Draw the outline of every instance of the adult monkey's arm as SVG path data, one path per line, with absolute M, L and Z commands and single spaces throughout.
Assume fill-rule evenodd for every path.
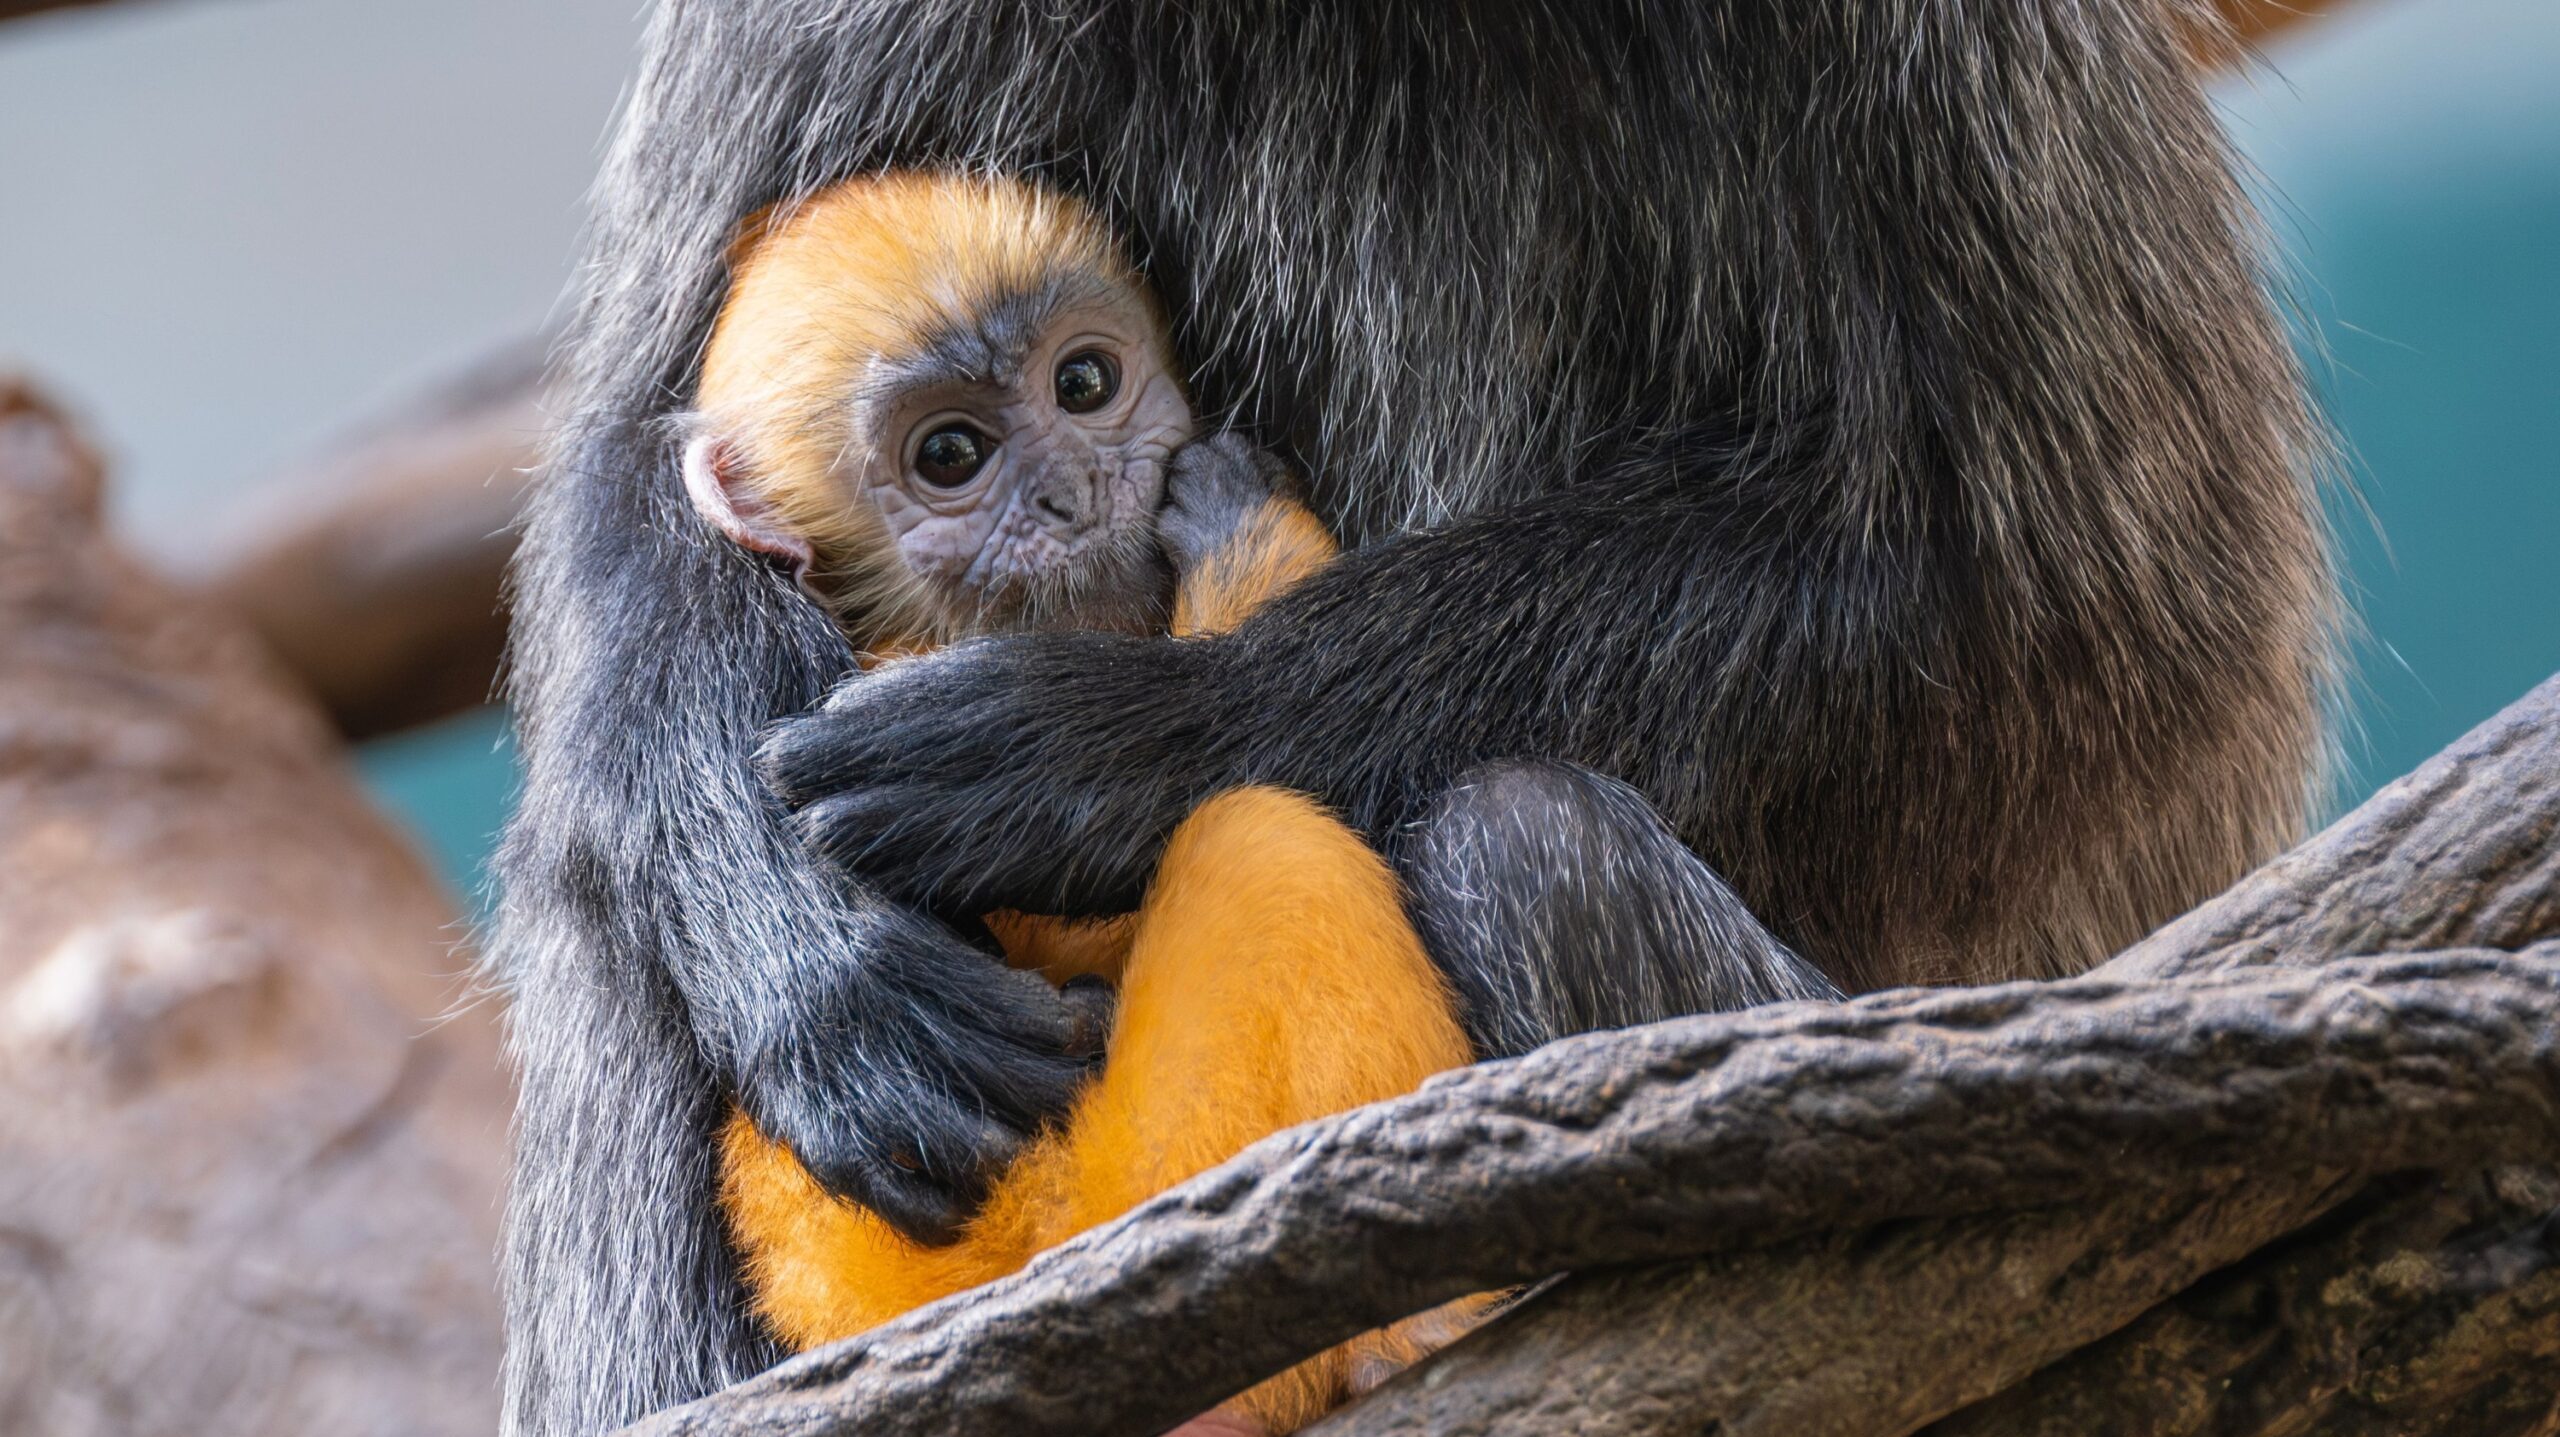
M 574 433 L 536 500 L 522 557 L 514 682 L 527 765 L 525 793 L 500 858 L 505 891 L 490 961 L 508 989 L 521 1093 L 509 1228 L 510 1410 L 518 1431 L 582 1431 L 619 1421 L 765 1365 L 773 1353 L 739 1301 L 714 1198 L 710 1135 L 736 1101 L 817 1173 L 916 1231 L 944 1231 L 967 1211 L 988 1169 L 1070 1093 L 1083 1068 L 1061 1055 L 1063 1013 L 1047 985 L 1008 970 L 922 917 L 820 880 L 797 856 L 746 764 L 758 722 L 811 698 L 849 659 L 832 626 L 778 577 L 694 525 L 680 495 L 628 479 L 672 462 L 663 433 Z
M 976 642 L 888 665 L 842 686 L 822 711 L 783 722 L 764 749 L 765 766 L 814 845 L 893 892 L 961 911 L 1124 912 L 1138 904 L 1163 839 L 1201 800 L 1242 784 L 1272 784 L 1313 793 L 1368 833 L 1392 837 L 1449 779 L 1484 761 L 1525 754 L 1608 768 L 1642 787 L 1696 839 L 1732 831 L 1731 807 L 1756 792 L 1806 792 L 1828 759 L 1822 748 L 1776 744 L 1738 756 L 1688 741 L 1761 723 L 1825 725 L 1840 711 L 1875 713 L 1879 725 L 1926 733 L 1950 719 L 1910 675 L 1954 665 L 1940 635 L 1906 631 L 1911 598 L 1885 589 L 1889 558 L 1852 535 L 1782 529 L 1766 483 L 1709 483 L 1665 461 L 1654 474 L 1593 485 L 1348 553 L 1224 638 L 1172 641 L 1087 632 Z M 1791 601 L 1808 568 L 1842 576 L 1840 624 L 1825 634 L 1801 633 Z M 1818 707 L 1756 681 L 1787 667 L 1837 673 Z M 1540 620 L 1603 615 L 1570 635 L 1541 634 Z M 1700 574 L 1701 554 L 1729 556 Z
M 784 579 L 698 523 L 685 499 L 667 414 L 688 402 L 695 357 L 721 292 L 724 249 L 748 214 L 806 186 L 812 145 L 851 167 L 878 159 L 885 130 L 828 135 L 829 93 L 872 89 L 835 72 L 882 62 L 879 39 L 773 1 L 666 5 L 652 20 L 647 59 L 603 180 L 565 399 L 570 411 L 533 504 L 517 568 L 512 691 L 521 727 L 527 780 L 498 865 L 504 890 L 489 963 L 509 992 L 521 1094 L 506 1257 L 508 1431 L 543 1434 L 600 1431 L 766 1366 L 775 1350 L 748 1312 L 716 1206 L 714 1135 L 736 1102 L 831 1184 L 922 1233 L 949 1228 L 1026 1133 L 1065 1103 L 1082 1068 L 1063 1057 L 1067 1014 L 1048 987 L 988 959 L 925 918 L 819 876 L 800 855 L 747 763 L 759 727 L 813 702 L 852 659 L 831 621 Z

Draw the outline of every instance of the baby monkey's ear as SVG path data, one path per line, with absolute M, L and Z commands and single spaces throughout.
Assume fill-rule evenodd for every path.
M 795 576 L 805 578 L 815 559 L 812 544 L 786 523 L 778 509 L 753 481 L 735 443 L 708 428 L 698 430 L 686 447 L 683 462 L 684 483 L 693 505 L 706 521 L 743 548 L 785 559 L 793 565 Z

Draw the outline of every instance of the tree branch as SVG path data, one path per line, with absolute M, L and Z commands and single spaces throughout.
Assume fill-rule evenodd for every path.
M 0 22 L 61 10 L 77 8 L 89 8 L 102 4 L 105 0 L 0 0 Z
M 2332 7 L 2337 0 L 2215 0 L 2215 7 L 2229 26 L 2233 38 L 2245 46 L 2288 30 Z
M 2077 1437 L 2093 1431 L 2166 1437 L 2273 1437 L 2314 1431 L 2326 1437 L 2477 1437 L 2550 1432 L 2560 1412 L 2560 1173 L 2510 1168 L 2451 1179 L 2417 1176 L 2386 1181 L 2263 1261 L 2199 1284 L 2130 1327 L 1931 1429 L 1931 1437 Z
M 2322 973 L 2258 972 L 2147 986 L 2100 979 L 1871 996 L 1840 1005 L 1793 1004 L 1579 1039 L 1437 1080 L 1418 1094 L 1285 1134 L 1000 1281 L 646 1423 L 645 1432 L 1081 1433 L 1154 1431 L 1354 1332 L 1463 1294 L 1591 1266 L 1717 1252 L 1817 1231 L 2087 1199 L 2138 1185 L 2212 1184 L 2349 1163 L 2365 1171 L 2560 1154 L 2560 944 L 2523 955 L 2469 952 L 2343 962 Z
M 265 1437 L 281 1432 L 375 1432 L 482 1437 L 494 1429 L 502 1319 L 489 1271 L 507 1159 L 502 1135 L 511 1100 L 492 1013 L 454 1009 L 453 907 L 403 837 L 367 800 L 322 717 L 227 616 L 161 583 L 99 527 L 105 482 L 95 453 L 49 403 L 0 375 L 0 1430 L 22 1433 L 130 1432 Z
M 1898 1434 L 2026 1376 L 2049 1359 L 2109 1334 L 2175 1290 L 2303 1224 L 2354 1190 L 2332 1172 L 2209 1188 L 2202 1196 L 2144 1190 L 2119 1199 L 2102 1223 L 2075 1207 L 1886 1225 L 1758 1251 L 1575 1275 L 1313 1430 L 1308 1437 L 1504 1433 L 1621 1437 L 1625 1434 Z
M 1554 1384 L 1555 1367 L 1470 1358 L 1572 1310 L 1693 1335 L 1760 1321 L 1760 1358 L 1794 1352 L 1794 1376 L 1763 1361 L 1753 1383 L 1832 1392 L 1875 1417 L 1828 1430 L 1902 1430 L 2001 1387 L 2336 1202 L 2340 1175 L 2560 1157 L 2560 946 L 2338 961 L 2310 971 L 2266 967 L 2238 955 L 2276 956 L 2283 933 L 2406 935 L 2381 920 L 2404 906 L 2382 884 L 2356 880 L 2352 852 L 2393 867 L 2416 896 L 2462 916 L 2428 923 L 2426 934 L 2519 947 L 2550 914 L 2543 899 L 2454 892 L 2460 884 L 2544 884 L 2553 825 L 2510 813 L 2549 800 L 2560 751 L 2558 680 L 2240 889 L 2282 913 L 2248 922 L 2238 900 L 2211 905 L 2096 975 L 2064 983 L 1873 995 L 1842 1005 L 1789 1005 L 1582 1038 L 1437 1081 L 1415 1096 L 1295 1131 L 988 1286 L 644 1424 L 644 1432 L 1137 1432 L 1158 1429 L 1335 1340 L 1458 1295 L 1578 1269 L 1712 1253 L 1913 1219 L 1971 1219 L 1862 1240 L 1835 1238 L 1722 1261 L 1719 1282 L 1616 1272 L 1579 1281 L 1652 1284 L 1655 1299 L 1561 1287 L 1338 1417 L 1340 1431 L 1392 1430 L 1433 1410 L 1414 1395 L 1471 1389 L 1507 1371 L 1515 1393 Z M 1943 1338 L 1873 1359 L 1826 1388 L 1819 1369 L 1859 1350 L 1858 1303 L 1907 1280 L 1919 1255 L 1953 1288 L 1912 1281 L 1914 1303 L 1936 1293 Z M 1686 1401 L 1624 1431 L 1696 1430 L 1711 1413 Z M 1808 1408 L 1756 1403 L 1778 1431 Z M 2080 1201 L 2096 1209 L 1989 1218 Z
M 248 622 L 284 666 L 308 687 L 346 736 L 359 739 L 409 728 L 489 701 L 507 632 L 500 592 L 515 545 L 515 527 L 547 424 L 540 390 L 545 344 L 530 339 L 495 353 L 407 398 L 394 413 L 352 434 L 260 493 L 229 539 L 184 559 L 195 572 L 194 588 Z

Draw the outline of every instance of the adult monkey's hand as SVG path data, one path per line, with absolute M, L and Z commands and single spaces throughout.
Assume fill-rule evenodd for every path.
M 732 1081 L 740 1104 L 762 1133 L 783 1144 L 824 1188 L 867 1207 L 917 1242 L 951 1242 L 1032 1133 L 1060 1113 L 1089 1072 L 1104 1023 L 1083 1011 L 1094 992 L 1061 995 L 1035 974 L 1013 971 L 923 915 L 884 909 L 860 950 L 874 963 L 891 959 L 917 987 L 903 1005 L 880 1005 L 865 967 L 832 954 L 803 957 L 803 991 L 773 997 L 753 1040 L 738 1055 Z
M 1240 646 L 1191 637 L 1179 642 L 1074 633 L 962 643 L 843 681 L 818 712 L 779 724 L 764 744 L 764 772 L 797 813 L 797 829 L 816 851 L 867 883 L 959 916 L 1007 908 L 1046 913 L 1099 914 L 1133 909 L 1172 828 L 1251 764 L 1251 745 L 1236 744 L 1222 699 L 1239 696 L 1223 675 Z M 1188 444 L 1172 461 L 1161 522 L 1163 543 L 1186 583 L 1292 480 L 1280 460 L 1231 432 Z M 1213 579 L 1229 586 L 1265 582 L 1242 573 Z
M 722 1257 L 693 1152 L 735 1107 L 795 1153 L 818 1181 L 925 1242 L 950 1237 L 1029 1136 L 1064 1110 L 1089 1068 L 1084 1005 L 1002 964 L 931 918 L 811 868 L 749 766 L 758 727 L 813 701 L 854 659 L 829 617 L 767 565 L 693 519 L 679 484 L 655 491 L 605 478 L 674 462 L 666 436 L 648 427 L 610 429 L 595 442 L 607 459 L 554 480 L 534 518 L 538 560 L 522 575 L 529 593 L 625 570 L 629 543 L 662 545 L 684 582 L 635 586 L 608 601 L 529 603 L 517 618 L 518 696 L 530 716 L 527 793 L 503 860 L 509 895 L 495 954 L 515 1003 L 523 1092 L 519 1210 L 575 1211 L 603 1188 L 627 1193 L 623 1212 L 518 1223 L 527 1243 L 586 1244 L 575 1260 L 642 1271 L 673 1287 L 693 1281 L 682 1264 L 640 1265 L 675 1250 L 706 1266 Z M 545 667 L 529 656 L 599 651 L 611 639 L 616 662 Z M 727 642 L 714 642 L 705 616 L 724 612 L 758 617 Z M 609 502 L 633 508 L 608 525 L 571 505 Z M 684 663 L 663 661 L 668 648 L 700 655 Z
M 1184 641 L 1081 632 L 976 639 L 845 679 L 818 711 L 780 722 L 764 742 L 762 767 L 813 851 L 885 894 L 952 916 L 1005 909 L 1082 916 L 1134 910 L 1159 850 L 1188 810 L 1212 794 L 1235 760 L 1206 730 L 1217 702 L 1218 641 Z

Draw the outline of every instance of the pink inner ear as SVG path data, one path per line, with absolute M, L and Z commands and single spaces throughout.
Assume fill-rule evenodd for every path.
M 687 494 L 702 517 L 734 542 L 747 549 L 788 559 L 803 578 L 814 561 L 814 550 L 807 540 L 784 524 L 772 506 L 747 483 L 733 447 L 719 435 L 699 434 L 687 445 L 682 464 Z

